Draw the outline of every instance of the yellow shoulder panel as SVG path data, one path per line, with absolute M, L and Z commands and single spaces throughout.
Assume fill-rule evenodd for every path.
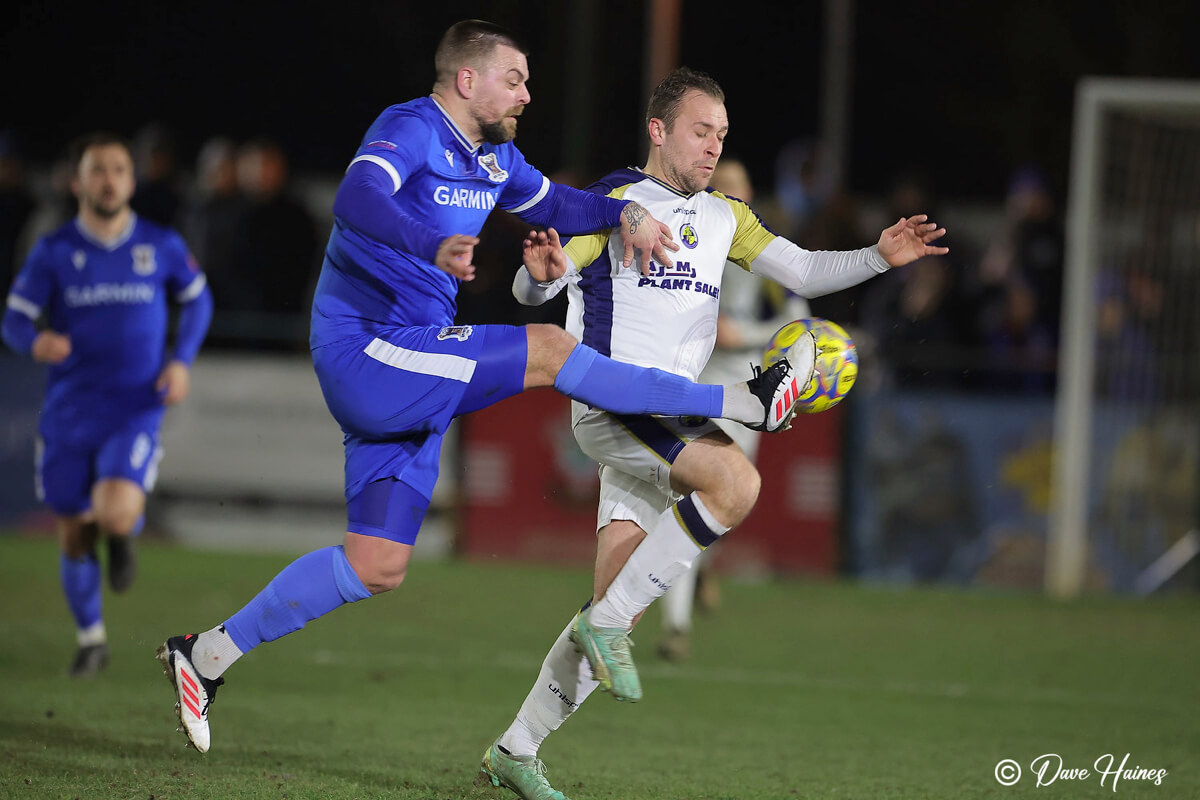
M 715 190 L 712 194 L 728 203 L 735 217 L 736 227 L 728 259 L 738 264 L 748 271 L 752 262 L 776 236 L 764 226 L 758 217 L 748 205 L 742 201 L 728 197 Z

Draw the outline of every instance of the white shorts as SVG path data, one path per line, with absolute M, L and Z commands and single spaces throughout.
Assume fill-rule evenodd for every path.
M 652 530 L 659 516 L 682 496 L 670 489 L 670 472 L 673 462 L 688 443 L 721 429 L 712 421 L 701 418 L 616 415 L 600 411 L 590 411 L 581 418 L 574 428 L 574 435 L 584 453 L 601 464 L 599 472 L 601 483 L 597 522 L 597 531 L 614 520 L 630 520 L 646 531 Z

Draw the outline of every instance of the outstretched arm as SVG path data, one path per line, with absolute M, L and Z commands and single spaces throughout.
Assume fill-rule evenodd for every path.
M 918 215 L 901 220 L 883 231 L 877 245 L 853 251 L 808 251 L 781 237 L 773 237 L 748 263 L 752 271 L 777 282 L 804 298 L 818 297 L 854 286 L 892 267 L 902 266 L 927 255 L 943 255 L 949 252 L 948 248 L 929 244 L 945 234 L 945 229 L 926 221 L 926 215 Z

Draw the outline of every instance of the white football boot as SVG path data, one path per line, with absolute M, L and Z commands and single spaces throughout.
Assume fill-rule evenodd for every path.
M 758 397 L 764 407 L 764 418 L 762 423 L 746 426 L 757 431 L 778 432 L 788 429 L 801 395 L 811 384 L 816 364 L 816 344 L 812 333 L 805 331 L 788 350 L 788 355 L 765 370 L 754 367 L 755 376 L 746 383 L 751 393 Z
M 190 745 L 203 754 L 208 751 L 210 744 L 210 733 L 208 719 L 208 710 L 215 696 L 217 688 L 225 683 L 223 678 L 212 680 L 203 677 L 196 670 L 190 658 L 196 639 L 196 633 L 169 638 L 155 653 L 175 691 L 176 697 L 175 710 L 181 724 L 179 730 L 187 736 Z

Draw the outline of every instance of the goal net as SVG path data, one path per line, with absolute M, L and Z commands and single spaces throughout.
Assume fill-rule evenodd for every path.
M 1054 595 L 1071 597 L 1088 588 L 1146 592 L 1196 569 L 1200 496 L 1200 89 L 1200 82 L 1087 78 L 1077 88 L 1073 136 L 1062 332 L 1055 417 L 1053 507 L 1047 552 L 1046 589 Z

